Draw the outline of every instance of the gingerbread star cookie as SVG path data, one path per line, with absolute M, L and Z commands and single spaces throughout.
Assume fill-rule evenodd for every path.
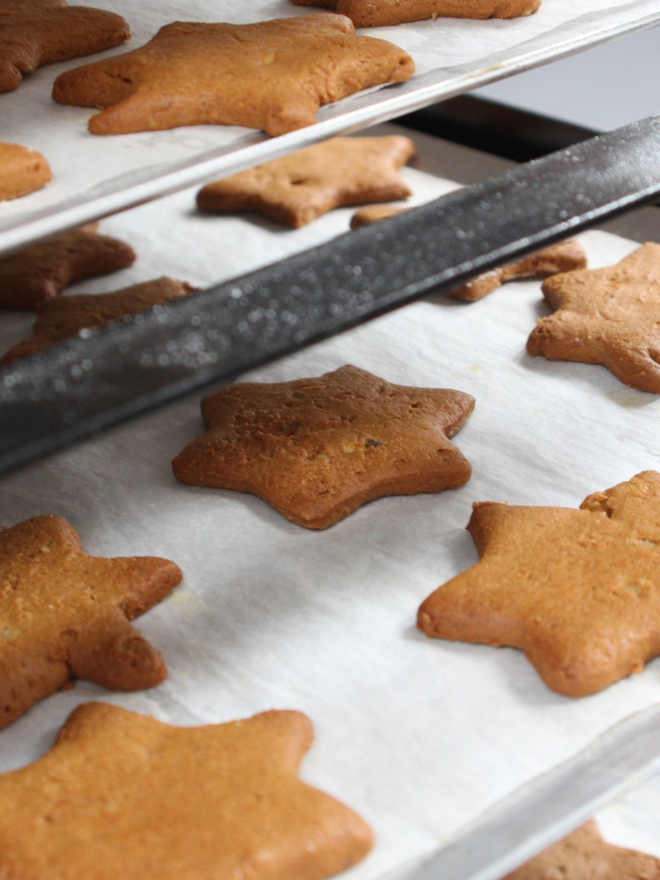
M 532 277 L 539 278 L 546 278 L 552 275 L 586 267 L 587 257 L 582 245 L 576 239 L 568 239 L 560 243 L 536 252 L 529 256 L 477 276 L 466 283 L 447 292 L 450 296 L 465 301 L 477 301 L 510 280 Z M 384 219 L 404 213 L 411 209 L 385 205 L 375 205 L 363 208 L 356 212 L 351 219 L 351 229 L 358 229 Z
M 616 265 L 608 268 L 575 272 L 559 275 L 545 282 L 542 289 L 545 299 L 556 313 L 540 320 L 528 340 L 527 350 L 530 355 L 541 355 L 552 360 L 569 360 L 605 366 L 624 383 L 642 391 L 660 394 L 660 244 L 647 243 Z
M 587 264 L 587 256 L 581 244 L 576 239 L 569 239 L 536 252 L 526 257 L 477 276 L 459 287 L 448 292 L 452 297 L 470 302 L 479 300 L 510 280 L 529 278 L 543 279 L 561 273 L 585 268 Z
M 161 601 L 181 582 L 182 574 L 178 566 L 167 560 L 149 557 L 105 559 L 89 556 L 83 552 L 79 535 L 66 520 L 58 516 L 40 516 L 0 532 L 0 729 L 8 726 L 39 700 L 69 685 L 73 678 L 82 678 L 117 690 L 133 690 L 155 686 L 166 678 L 167 671 L 162 656 L 128 623 Z
M 238 490 L 259 496 L 290 521 L 310 529 L 324 529 L 342 519 L 368 501 L 387 495 L 428 493 L 463 486 L 471 476 L 471 467 L 461 452 L 448 441 L 468 419 L 474 407 L 474 397 L 458 391 L 394 385 L 351 365 L 318 377 L 273 384 L 254 383 L 236 384 L 202 401 L 202 414 L 209 431 L 188 445 L 172 462 L 175 477 L 186 484 Z
M 131 265 L 137 257 L 131 246 L 119 240 L 96 233 L 98 224 L 91 224 L 85 227 L 60 235 L 8 257 L 0 258 L 0 308 L 29 309 L 37 307 L 58 294 L 69 285 L 81 279 L 108 274 Z
M 641 852 L 612 845 L 603 840 L 596 822 L 592 820 L 543 852 L 507 876 L 503 880 L 566 880 L 660 880 L 660 860 Z
M 356 27 L 366 27 L 389 26 L 397 24 L 441 17 L 476 19 L 486 19 L 493 18 L 508 19 L 532 14 L 540 8 L 542 0 L 293 0 L 294 4 L 310 6 L 331 8 L 351 18 Z
M 41 188 L 52 179 L 52 172 L 46 159 L 40 152 L 34 151 L 20 145 L 0 142 L 0 201 L 8 200 L 25 195 Z
M 436 590 L 419 608 L 418 627 L 430 637 L 522 649 L 548 687 L 561 694 L 575 698 L 594 694 L 626 676 L 643 671 L 644 664 L 660 654 L 660 474 L 649 470 L 607 491 L 588 496 L 579 509 L 517 506 L 488 502 L 475 504 L 468 527 L 482 561 Z
M 32 355 L 51 348 L 65 339 L 76 336 L 84 329 L 90 329 L 102 326 L 124 317 L 137 314 L 155 306 L 189 294 L 194 289 L 186 283 L 167 278 L 156 279 L 106 294 L 67 296 L 48 301 L 41 309 L 33 329 L 33 336 L 15 346 L 0 358 L 0 365 L 15 359 Z
M 410 189 L 397 170 L 415 154 L 415 143 L 407 137 L 396 136 L 352 138 L 348 137 L 334 138 L 292 154 L 207 185 L 198 192 L 197 203 L 202 210 L 224 212 L 255 211 L 289 227 L 301 227 L 334 208 L 376 201 L 390 201 L 405 198 L 410 195 Z
M 1 0 L 0 17 L 0 93 L 14 90 L 20 83 L 23 75 L 32 72 L 42 65 L 92 54 L 121 44 L 130 37 L 130 30 L 125 20 L 120 16 L 104 10 L 82 6 L 69 7 L 65 0 Z
M 50 751 L 30 766 L 0 776 L 0 873 L 1 877 L 113 880 L 212 880 L 324 880 L 362 860 L 372 847 L 373 836 L 366 822 L 342 803 L 299 780 L 299 765 L 313 742 L 313 728 L 307 716 L 295 711 L 269 711 L 245 720 L 197 727 L 178 727 L 107 704 L 93 702 L 80 706 L 70 715 Z
M 278 135 L 315 124 L 318 108 L 369 87 L 408 79 L 414 73 L 414 63 L 407 53 L 388 42 L 357 35 L 349 18 L 328 12 L 246 25 L 219 23 L 176 22 L 162 28 L 148 44 L 134 51 L 72 70 L 57 77 L 52 97 L 61 104 L 102 108 L 103 112 L 91 118 L 88 129 L 95 134 L 116 134 L 206 124 L 241 125 Z

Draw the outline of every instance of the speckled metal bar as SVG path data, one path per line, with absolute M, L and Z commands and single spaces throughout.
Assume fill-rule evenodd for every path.
M 656 197 L 660 192 L 660 116 L 650 118 L 527 164 L 403 214 L 340 237 L 328 243 L 242 277 L 83 336 L 33 358 L 17 361 L 0 371 L 0 473 L 209 384 L 223 380 L 412 301 L 430 290 L 438 291 Z

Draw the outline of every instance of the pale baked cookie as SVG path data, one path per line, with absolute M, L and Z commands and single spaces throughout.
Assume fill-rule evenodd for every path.
M 155 686 L 165 679 L 168 671 L 160 654 L 128 623 L 167 597 L 183 578 L 179 567 L 166 559 L 147 557 L 106 559 L 85 555 L 77 531 L 60 516 L 39 516 L 0 532 L 0 729 L 8 726 L 41 699 L 69 686 L 76 677 L 119 690 L 133 690 Z M 0 841 L 0 853 L 6 850 L 6 840 Z M 0 876 L 7 867 L 0 864 Z
M 551 360 L 568 360 L 605 366 L 624 383 L 643 391 L 660 394 L 660 244 L 647 243 L 614 266 L 602 269 L 579 271 L 555 276 L 544 283 L 542 289 L 545 299 L 556 312 L 551 316 L 541 319 L 528 339 L 527 350 L 530 355 L 541 355 Z
M 322 880 L 346 869 L 365 857 L 374 842 L 370 829 L 362 819 L 342 803 L 299 780 L 299 765 L 313 742 L 313 726 L 304 714 L 292 711 L 269 711 L 245 720 L 195 727 L 178 727 L 108 704 L 93 702 L 80 706 L 70 715 L 51 750 L 32 765 L 0 776 L 0 876 L 8 878 L 42 878 L 112 880 L 225 880 Z
M 128 244 L 96 232 L 98 224 L 91 224 L 85 227 L 52 238 L 45 242 L 0 259 L 0 308 L 33 309 L 58 294 L 69 285 L 79 280 L 111 273 L 130 265 L 136 260 L 136 254 Z
M 194 289 L 189 284 L 168 278 L 149 281 L 106 294 L 66 296 L 47 301 L 41 309 L 33 328 L 33 336 L 16 345 L 0 358 L 2 364 L 49 349 L 64 340 L 78 335 L 81 330 L 100 327 L 130 315 L 134 315 L 158 305 L 189 294 Z
M 596 822 L 592 820 L 508 875 L 502 880 L 660 880 L 660 860 L 641 852 L 612 845 L 603 840 Z
M 499 18 L 506 19 L 529 15 L 537 11 L 541 5 L 541 0 L 292 0 L 297 5 L 301 5 L 331 8 L 351 18 L 356 27 L 390 26 L 402 23 L 444 17 L 479 19 Z
M 414 63 L 407 53 L 388 42 L 357 35 L 349 18 L 327 12 L 244 25 L 177 22 L 163 27 L 149 43 L 134 51 L 72 70 L 57 77 L 52 97 L 61 104 L 102 108 L 103 112 L 90 118 L 89 129 L 93 134 L 115 134 L 205 124 L 240 125 L 265 130 L 273 136 L 314 124 L 319 107 L 373 86 L 408 79 L 414 73 Z
M 0 201 L 16 198 L 42 188 L 52 179 L 52 173 L 46 159 L 41 153 L 16 144 L 0 142 Z
M 390 201 L 406 198 L 411 191 L 397 170 L 415 154 L 415 143 L 407 137 L 394 135 L 385 137 L 335 138 L 207 185 L 198 192 L 197 203 L 202 210 L 222 212 L 255 211 L 289 227 L 301 227 L 334 208 L 376 201 Z
M 0 11 L 0 92 L 9 92 L 18 86 L 24 74 L 32 72 L 42 65 L 92 54 L 121 44 L 130 37 L 130 28 L 122 17 L 111 12 L 84 6 L 68 6 L 66 0 L 2 0 Z
M 517 506 L 488 502 L 475 504 L 468 527 L 482 561 L 436 590 L 419 608 L 418 627 L 428 636 L 456 641 L 521 648 L 549 688 L 570 698 L 592 695 L 633 673 L 642 672 L 645 664 L 660 654 L 660 474 L 648 470 L 604 492 L 588 496 L 579 509 Z
M 576 239 L 569 239 L 516 261 L 477 276 L 464 284 L 447 292 L 452 297 L 466 301 L 477 301 L 510 280 L 532 277 L 539 278 L 546 278 L 552 275 L 586 267 L 587 257 L 583 247 Z M 363 208 L 356 212 L 351 219 L 351 229 L 358 229 L 387 218 L 401 214 L 410 209 L 386 205 L 375 205 Z
M 248 492 L 259 496 L 290 521 L 310 529 L 326 529 L 369 501 L 387 495 L 435 492 L 464 485 L 470 479 L 471 465 L 449 439 L 464 425 L 474 408 L 474 398 L 459 391 L 394 385 L 351 365 L 319 377 L 275 384 L 251 383 L 233 385 L 202 401 L 202 414 L 209 431 L 188 445 L 172 463 L 175 476 L 183 483 Z

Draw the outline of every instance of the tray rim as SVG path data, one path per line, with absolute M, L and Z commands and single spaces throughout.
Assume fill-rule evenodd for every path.
M 552 31 L 490 56 L 486 68 L 482 60 L 435 71 L 412 79 L 405 83 L 381 87 L 322 109 L 316 125 L 275 138 L 268 138 L 263 132 L 249 135 L 244 146 L 229 145 L 210 150 L 187 159 L 130 173 L 101 186 L 107 192 L 94 194 L 94 189 L 85 191 L 56 205 L 12 218 L 6 223 L 0 222 L 0 255 L 6 254 L 64 231 L 245 169 L 293 152 L 339 134 L 349 134 L 373 125 L 392 120 L 403 114 L 470 91 L 476 88 L 577 53 L 614 38 L 646 29 L 660 22 L 660 0 L 632 0 L 624 5 L 615 7 L 591 30 L 584 32 L 584 15 L 559 28 L 559 40 Z M 640 11 L 633 19 L 630 15 L 631 9 Z

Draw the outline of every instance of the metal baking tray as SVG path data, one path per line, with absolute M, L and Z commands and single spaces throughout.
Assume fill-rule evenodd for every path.
M 651 26 L 660 19 L 660 0 L 590 0 L 588 11 L 571 0 L 548 0 L 534 16 L 506 21 L 439 20 L 370 30 L 366 33 L 395 42 L 413 55 L 419 72 L 407 83 L 372 90 L 321 110 L 315 126 L 275 138 L 239 127 L 207 126 L 102 138 L 87 134 L 88 110 L 57 106 L 50 98 L 51 84 L 58 74 L 93 58 L 46 66 L 25 80 L 14 93 L 0 95 L 0 139 L 40 149 L 49 158 L 55 180 L 40 192 L 0 205 L 0 254 L 51 234 L 282 155 L 341 132 L 354 131 L 559 58 L 620 35 Z M 134 35 L 130 45 L 113 50 L 113 55 L 146 42 L 160 26 L 176 19 L 249 22 L 310 12 L 285 0 L 252 2 L 239 7 L 229 0 L 201 0 L 188 4 L 151 0 L 138 6 L 125 0 L 103 0 L 101 6 L 126 15 Z

